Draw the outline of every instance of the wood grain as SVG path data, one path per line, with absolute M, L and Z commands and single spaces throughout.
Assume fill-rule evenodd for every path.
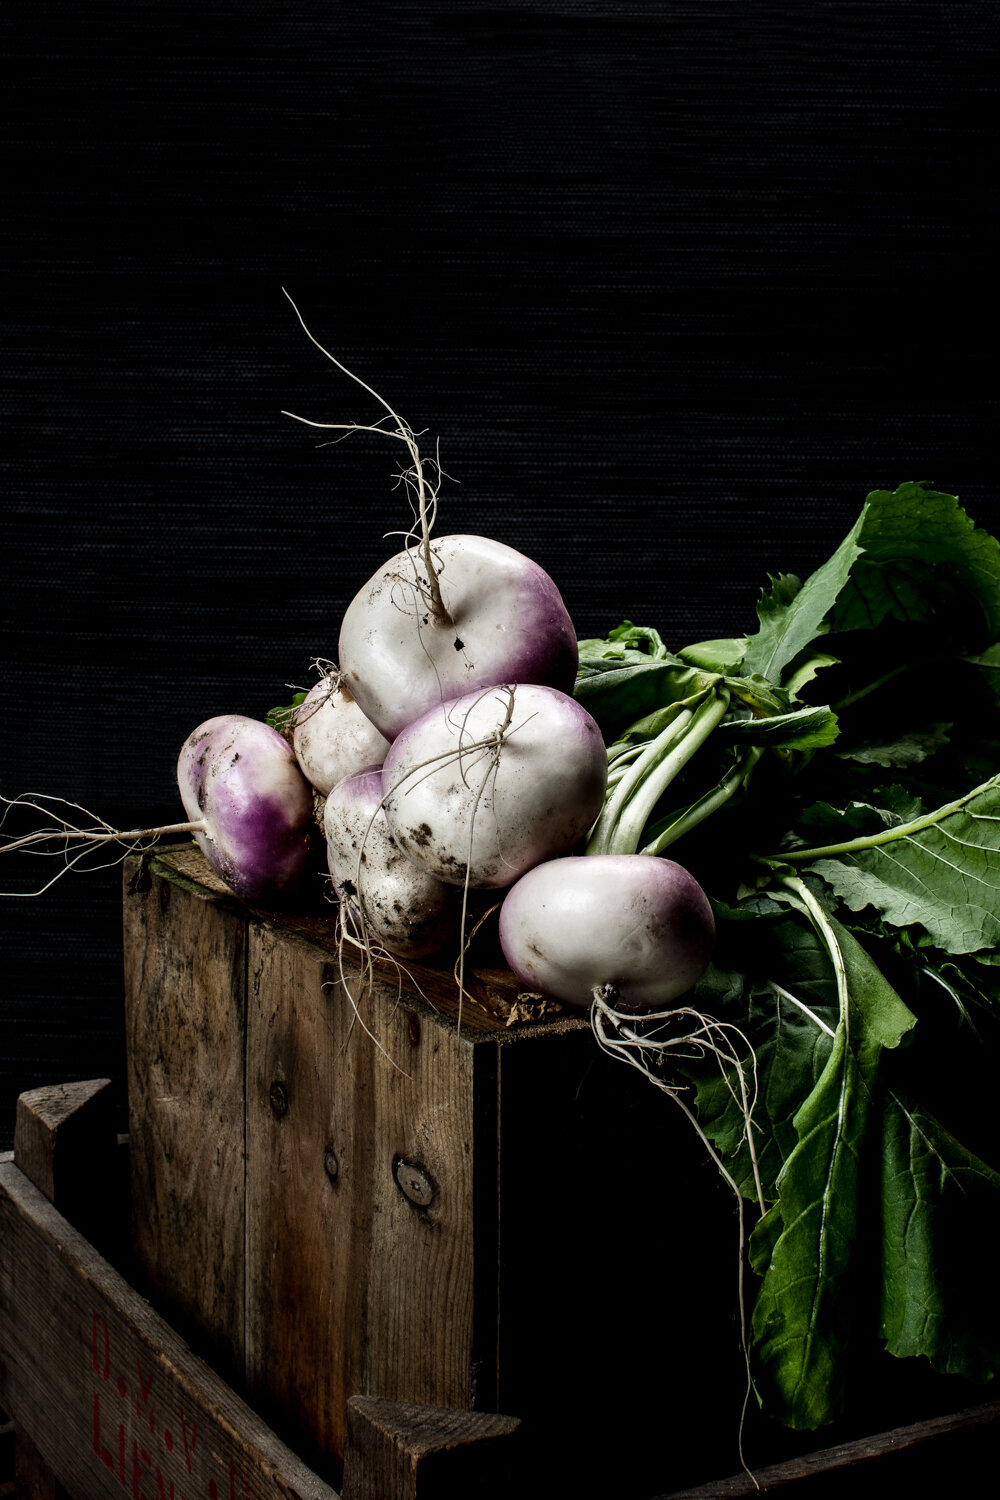
M 880 1494 L 889 1485 L 910 1496 L 939 1495 L 943 1497 L 961 1492 L 966 1486 L 964 1475 L 973 1475 L 977 1460 L 982 1464 L 980 1484 L 985 1485 L 990 1463 L 995 1462 L 997 1430 L 1000 1425 L 1000 1402 L 993 1402 L 818 1450 L 782 1463 L 759 1468 L 752 1474 L 746 1473 L 658 1496 L 654 1500 L 746 1500 L 761 1493 L 778 1493 L 790 1500 L 801 1495 L 813 1499 L 843 1497 L 847 1487 L 875 1486 Z
M 97 1239 L 117 1220 L 115 1197 L 120 1187 L 110 1080 L 98 1079 L 48 1086 L 21 1094 L 17 1102 L 14 1153 L 18 1166 L 50 1201 L 83 1232 Z
M 642 1080 L 595 1053 L 586 1017 L 565 1015 L 508 1024 L 517 990 L 509 973 L 483 966 L 472 975 L 480 1003 L 457 1009 L 453 977 L 421 966 L 405 977 L 383 965 L 366 988 L 350 949 L 340 970 L 330 914 L 243 908 L 248 999 L 225 1004 L 245 1016 L 245 1031 L 215 1027 L 190 1063 L 184 1034 L 209 1025 L 182 1016 L 181 1037 L 164 996 L 190 967 L 212 1017 L 240 980 L 223 947 L 237 941 L 231 901 L 191 847 L 154 859 L 144 922 L 133 927 L 128 942 L 151 949 L 129 959 L 147 1019 L 130 1030 L 136 1130 L 147 1141 L 134 1191 L 151 1195 L 150 1263 L 166 1285 L 176 1265 L 191 1318 L 205 1328 L 218 1316 L 192 1250 L 219 1218 L 211 1182 L 192 1170 L 202 1139 L 219 1129 L 213 1109 L 229 1109 L 235 1132 L 245 1129 L 243 1240 L 229 1252 L 243 1261 L 242 1344 L 232 1342 L 233 1368 L 272 1425 L 312 1463 L 339 1475 L 348 1437 L 348 1402 L 356 1395 L 468 1410 L 505 1410 L 524 1417 L 527 1442 L 561 1456 L 550 1477 L 581 1483 L 615 1456 L 591 1451 L 592 1416 L 579 1392 L 626 1392 L 640 1432 L 669 1400 L 693 1434 L 708 1390 L 739 1409 L 739 1352 L 730 1337 L 731 1307 L 721 1298 L 713 1314 L 674 1319 L 691 1352 L 637 1387 L 635 1373 L 648 1359 L 647 1321 L 617 1316 L 614 1291 L 627 1265 L 654 1265 L 657 1276 L 682 1286 L 690 1271 L 687 1241 L 658 1232 L 665 1159 L 670 1161 L 671 1199 L 703 1204 L 701 1269 L 723 1286 L 733 1263 L 728 1211 L 702 1172 L 685 1125 Z M 145 1108 L 160 1109 L 154 1080 L 174 1052 L 199 1084 L 189 1095 L 186 1145 L 141 1121 Z M 221 1099 L 214 1075 L 239 1079 L 247 1084 Z M 655 1468 L 658 1449 L 651 1438 L 636 1461 Z M 236 1321 L 235 1293 L 226 1315 Z
M 470 1352 L 473 1340 L 473 1193 L 472 1046 L 408 995 L 402 1002 L 381 982 L 364 996 L 355 982 L 359 1021 L 327 953 L 305 940 L 260 926 L 251 933 L 248 1065 L 247 1372 L 251 1390 L 267 1390 L 321 1453 L 344 1454 L 347 1399 L 358 1392 L 461 1408 L 472 1403 Z
M 336 1500 L 336 1494 L 303 1465 L 93 1249 L 11 1162 L 1 1162 L 0 1181 L 0 1402 L 31 1439 L 59 1482 L 74 1496 L 95 1500 L 121 1500 L 122 1495 L 175 1494 L 175 1500 L 240 1496 L 242 1500 Z
M 130 861 L 125 870 L 124 929 L 127 1051 L 135 1251 L 153 1292 L 189 1332 L 197 1331 L 231 1371 L 241 1370 L 243 1341 L 245 1200 L 244 1080 L 247 917 L 230 896 L 153 865 L 150 889 L 143 894 L 127 893 L 136 862 Z
M 517 985 L 507 970 L 470 966 L 470 999 L 459 1009 L 452 975 L 420 967 L 402 982 L 398 968 L 383 963 L 365 985 L 350 949 L 338 965 L 334 926 L 327 911 L 288 912 L 236 905 L 195 848 L 187 847 L 154 859 L 148 895 L 125 898 L 136 1249 L 163 1303 L 224 1346 L 228 1367 L 311 1462 L 343 1462 L 349 1399 L 357 1393 L 456 1408 L 491 1408 L 500 1387 L 499 1267 L 500 1053 L 548 1040 L 558 1059 L 560 1040 L 588 1040 L 587 1020 L 566 1015 L 517 1020 Z M 206 1147 L 226 1129 L 246 1143 L 243 1158 L 206 1156 Z M 544 1131 L 544 1091 L 511 1103 Z M 213 1263 L 229 1273 L 206 1278 L 202 1268 Z M 233 959 L 244 944 L 246 967 Z
M 473 1494 L 477 1500 L 496 1500 L 513 1492 L 519 1421 L 499 1414 L 458 1411 L 367 1397 L 355 1397 L 348 1407 L 349 1447 L 342 1494 L 344 1500 L 382 1500 L 391 1495 L 394 1500 L 464 1500 Z

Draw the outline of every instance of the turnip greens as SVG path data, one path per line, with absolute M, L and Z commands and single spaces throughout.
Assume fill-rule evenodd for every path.
M 758 1095 L 751 1129 L 765 1206 L 750 1236 L 751 1355 L 755 1390 L 766 1412 L 794 1427 L 811 1428 L 835 1420 L 849 1402 L 851 1370 L 880 1341 L 893 1356 L 925 1356 L 937 1370 L 985 1381 L 1000 1370 L 1000 1302 L 995 1293 L 994 1227 L 1000 1220 L 1000 1140 L 994 1114 L 1000 1029 L 1000 546 L 946 494 L 912 483 L 871 494 L 842 546 L 804 583 L 788 575 L 772 578 L 758 605 L 755 633 L 670 652 L 656 631 L 624 624 L 603 641 L 581 641 L 577 695 L 602 726 L 609 744 L 609 790 L 589 847 L 593 853 L 669 852 L 693 871 L 713 899 L 719 935 L 714 961 L 692 994 L 698 1009 L 740 1029 L 753 1050 Z M 751 1204 L 760 1202 L 738 1094 L 718 1066 L 686 1063 L 700 1123 Z

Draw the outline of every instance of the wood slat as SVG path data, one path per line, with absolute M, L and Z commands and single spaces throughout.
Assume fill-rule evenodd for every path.
M 473 1046 L 421 1006 L 379 983 L 365 996 L 354 986 L 364 1020 L 358 1020 L 327 952 L 304 939 L 260 925 L 251 932 L 247 1116 L 248 1171 L 247 1310 L 247 1378 L 250 1389 L 270 1396 L 319 1453 L 344 1454 L 348 1398 L 359 1393 L 467 1408 L 473 1401 L 474 1285 L 477 1251 L 473 1228 Z
M 296 1500 L 337 1500 L 336 1492 L 309 1470 L 88 1244 L 9 1160 L 0 1162 L 0 1403 L 36 1445 L 45 1463 L 70 1494 L 90 1500 L 121 1500 L 122 1493 L 150 1497 L 173 1494 L 175 1500 Z
M 995 1460 L 997 1430 L 1000 1426 L 1000 1400 L 811 1452 L 782 1463 L 659 1496 L 655 1500 L 740 1500 L 760 1493 L 815 1497 L 844 1495 L 845 1487 L 862 1483 L 904 1485 L 907 1495 L 950 1495 L 970 1492 L 962 1475 L 970 1473 L 978 1455 L 987 1463 Z M 919 1489 L 908 1488 L 906 1479 L 919 1475 Z
M 52 1085 L 22 1093 L 17 1100 L 15 1123 L 14 1154 L 20 1168 L 49 1200 L 67 1214 L 67 1200 L 81 1200 L 81 1181 L 86 1182 L 88 1165 L 93 1167 L 95 1153 L 103 1146 L 107 1155 L 112 1153 L 115 1143 L 109 1079 L 99 1079 Z M 92 1196 L 94 1184 L 90 1181 L 84 1190 Z
M 523 1482 L 516 1487 L 512 1465 L 516 1461 L 519 1421 L 499 1414 L 459 1411 L 358 1396 L 350 1402 L 348 1412 L 349 1437 L 348 1462 L 343 1484 L 343 1500 L 383 1500 L 390 1494 L 397 1500 L 493 1500 L 523 1491 Z
M 125 873 L 124 932 L 127 1054 L 134 1249 L 152 1292 L 188 1334 L 196 1330 L 227 1369 L 238 1375 L 243 1363 L 245 1199 L 244 1084 L 246 1008 L 246 915 L 230 895 L 174 872 L 166 879 L 155 860 L 149 888 L 136 894 L 128 890 L 139 861 L 131 861 Z
M 470 996 L 459 1010 L 454 979 L 444 970 L 377 965 L 358 1021 L 340 978 L 361 998 L 358 954 L 339 955 L 330 910 L 272 910 L 236 904 L 195 847 L 188 845 L 153 858 L 146 895 L 129 894 L 138 862 L 125 870 L 125 930 L 133 1190 L 137 1253 L 156 1296 L 187 1332 L 208 1334 L 214 1354 L 308 1462 L 343 1461 L 349 1397 L 361 1393 L 457 1408 L 491 1407 L 498 1391 L 498 1052 L 542 1037 L 587 1030 L 586 1021 L 521 1006 L 510 971 L 470 959 Z

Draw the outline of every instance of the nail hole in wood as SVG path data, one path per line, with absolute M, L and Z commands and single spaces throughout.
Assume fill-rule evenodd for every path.
M 429 1206 L 436 1195 L 437 1187 L 432 1177 L 421 1164 L 410 1162 L 400 1157 L 394 1161 L 394 1174 L 397 1184 L 407 1199 L 418 1207 L 425 1208 Z

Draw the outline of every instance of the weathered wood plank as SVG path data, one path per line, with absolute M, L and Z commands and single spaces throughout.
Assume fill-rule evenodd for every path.
M 979 1453 L 995 1472 L 996 1431 L 1000 1428 L 1000 1400 L 817 1450 L 788 1461 L 757 1469 L 753 1475 L 743 1474 L 658 1496 L 656 1500 L 737 1500 L 763 1493 L 787 1496 L 842 1496 L 846 1486 L 865 1480 L 876 1485 L 906 1483 L 906 1472 L 920 1472 L 920 1489 L 907 1489 L 908 1494 L 951 1496 L 978 1488 L 978 1480 L 968 1484 L 965 1477 L 972 1474 L 971 1461 Z M 943 1474 L 935 1471 L 942 1460 Z
M 124 929 L 126 1017 L 134 1249 L 152 1292 L 190 1336 L 196 1329 L 229 1370 L 239 1374 L 243 1361 L 245 1198 L 244 1096 L 247 916 L 233 898 L 181 877 L 154 858 L 147 891 L 128 893 L 137 860 L 125 868 Z
M 87 1243 L 9 1161 L 0 1164 L 0 1403 L 37 1446 L 42 1458 L 70 1494 L 88 1500 L 120 1500 L 124 1494 L 210 1500 L 337 1500 L 336 1493 L 307 1468 Z
M 348 1460 L 344 1475 L 343 1500 L 418 1500 L 492 1500 L 524 1491 L 513 1483 L 519 1420 L 494 1413 L 459 1411 L 369 1397 L 355 1397 L 348 1406 Z
M 100 1079 L 48 1086 L 21 1094 L 17 1101 L 14 1146 L 14 1159 L 21 1170 L 62 1214 L 105 1252 L 121 1228 L 121 1173 L 110 1080 Z
M 121 1226 L 120 1206 L 113 1199 L 121 1184 L 116 1169 L 117 1147 L 109 1080 L 103 1079 L 48 1086 L 21 1094 L 17 1101 L 13 1160 L 22 1174 L 79 1230 L 90 1237 L 111 1237 Z M 14 1436 L 16 1483 L 27 1500 L 66 1500 L 66 1491 L 58 1482 L 28 1433 L 22 1430 Z
M 491 1406 L 497 1390 L 497 1144 L 496 1045 L 520 1036 L 587 1029 L 576 1017 L 526 1018 L 509 971 L 470 963 L 470 994 L 459 1012 L 454 980 L 446 971 L 415 968 L 401 986 L 398 965 L 382 963 L 369 1002 L 371 1027 L 402 1068 L 389 1064 L 329 977 L 339 971 L 335 923 L 322 903 L 312 911 L 265 910 L 235 902 L 193 845 L 157 855 L 145 896 L 128 894 L 134 869 L 126 869 L 125 926 L 135 1245 L 153 1292 L 186 1331 L 207 1330 L 226 1367 L 313 1460 L 344 1455 L 347 1400 L 359 1391 L 453 1406 Z M 359 957 L 347 950 L 344 969 L 356 989 Z M 246 956 L 252 952 L 248 1007 Z
M 26 1500 L 68 1500 L 67 1492 L 58 1482 L 33 1442 L 23 1432 L 17 1435 L 15 1465 L 15 1480 L 18 1492 Z
M 115 1141 L 108 1078 L 53 1085 L 22 1093 L 17 1100 L 14 1145 L 15 1160 L 22 1171 L 51 1202 L 59 1202 L 64 1213 L 67 1195 L 76 1197 L 79 1178 L 86 1164 L 93 1164 L 103 1136 L 110 1157 Z
M 251 1390 L 271 1393 L 283 1412 L 294 1417 L 317 1452 L 344 1455 L 348 1399 L 357 1392 L 463 1408 L 473 1403 L 474 1281 L 477 1255 L 473 1219 L 473 1047 L 422 1005 L 379 982 L 359 1001 L 363 1020 L 358 1020 L 326 951 L 305 940 L 261 925 L 252 931 L 248 1045 L 248 1221 L 255 1229 L 247 1244 L 247 1375 Z
M 406 988 L 422 996 L 439 1016 L 452 1020 L 471 1031 L 499 1035 L 508 1033 L 513 1025 L 576 1027 L 580 1021 L 556 1004 L 536 996 L 527 1004 L 511 971 L 498 965 L 494 954 L 469 955 L 465 976 L 466 994 L 461 1004 L 453 974 L 447 967 L 431 967 L 407 961 Z M 316 899 L 313 910 L 267 908 L 239 903 L 241 909 L 278 932 L 305 938 L 326 951 L 331 959 L 338 958 L 337 927 L 332 907 L 326 902 Z M 179 887 L 203 899 L 214 896 L 233 901 L 225 884 L 214 874 L 195 844 L 161 851 L 151 868 L 165 874 Z M 401 969 L 393 959 L 371 960 L 375 975 L 394 988 L 399 984 Z M 358 956 L 348 947 L 343 956 L 347 970 L 357 972 Z

